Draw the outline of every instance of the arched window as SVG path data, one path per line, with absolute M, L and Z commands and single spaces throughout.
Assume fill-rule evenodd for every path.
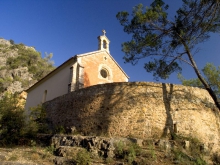
M 107 43 L 104 39 L 103 41 L 103 48 L 106 49 L 107 49 Z
M 47 92 L 47 90 L 45 90 L 44 93 L 42 103 L 46 102 Z

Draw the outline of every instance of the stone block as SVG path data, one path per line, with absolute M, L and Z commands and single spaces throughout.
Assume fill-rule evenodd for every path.
M 188 150 L 190 146 L 190 142 L 188 141 L 183 141 L 183 148 Z
M 171 150 L 171 144 L 168 140 L 164 139 L 160 139 L 157 143 L 158 145 L 161 149 L 167 151 L 165 152 L 170 152 Z

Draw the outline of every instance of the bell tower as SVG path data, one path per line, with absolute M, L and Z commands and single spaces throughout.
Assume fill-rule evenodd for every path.
M 106 34 L 105 36 L 106 32 L 107 31 L 103 30 L 102 29 L 103 35 L 98 37 L 98 43 L 99 41 L 98 50 L 105 50 L 109 53 L 110 53 L 109 49 L 109 45 L 110 41 L 109 40 L 106 36 Z

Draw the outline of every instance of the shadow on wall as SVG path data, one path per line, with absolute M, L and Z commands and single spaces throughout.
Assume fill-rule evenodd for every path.
M 163 133 L 161 137 L 166 137 L 167 135 L 171 135 L 171 139 L 174 139 L 174 135 L 178 133 L 185 136 L 198 137 L 196 138 L 206 139 L 203 137 L 208 136 L 207 139 L 208 142 L 218 141 L 215 137 L 220 137 L 220 117 L 218 108 L 215 105 L 212 99 L 209 95 L 207 91 L 199 88 L 195 88 L 191 87 L 169 84 L 164 84 L 163 82 L 162 87 L 163 99 L 164 109 L 166 113 L 166 119 L 165 126 L 163 130 Z M 209 130 L 204 133 L 204 129 Z
M 84 86 L 88 87 L 89 85 L 90 87 L 90 82 L 88 74 L 85 72 L 84 73 Z
M 171 113 L 171 101 L 173 93 L 173 84 L 168 84 L 169 86 L 169 92 L 166 86 L 166 84 L 162 83 L 162 88 L 163 98 L 164 108 L 165 106 L 166 117 L 165 128 L 164 126 L 162 137 L 166 137 L 168 134 L 169 132 L 170 134 L 172 139 L 173 139 L 174 131 L 173 125 L 174 126 L 175 126 L 175 133 L 177 133 L 176 122 L 175 125 L 174 124 L 174 123 Z
M 62 126 L 63 127 L 85 135 L 87 135 L 133 137 L 140 138 L 158 138 L 165 137 L 174 133 L 195 134 L 201 129 L 196 127 L 208 128 L 210 122 L 216 127 L 215 130 L 219 130 L 219 119 L 218 112 L 213 110 L 215 107 L 210 99 L 207 95 L 206 91 L 198 88 L 187 87 L 179 85 L 166 84 L 141 82 L 134 82 L 132 83 L 113 83 L 97 85 L 81 89 L 59 97 L 45 103 L 44 104 L 48 117 L 54 128 Z M 200 121 L 206 121 L 202 123 L 197 123 L 197 117 Z M 214 134 L 215 132 L 209 134 Z M 203 133 L 205 138 L 205 133 Z
M 81 132 L 85 135 L 113 135 L 121 132 L 123 127 L 119 128 L 118 124 L 125 122 L 121 115 L 116 115 L 125 111 L 129 111 L 129 106 L 125 104 L 125 99 L 124 95 L 129 93 L 124 92 L 126 86 L 120 86 L 109 84 L 103 84 L 101 85 L 94 86 L 82 89 L 60 97 L 46 103 L 44 105 L 48 113 L 48 117 L 55 127 L 63 126 L 65 128 L 70 128 L 75 127 L 76 131 L 81 133 Z

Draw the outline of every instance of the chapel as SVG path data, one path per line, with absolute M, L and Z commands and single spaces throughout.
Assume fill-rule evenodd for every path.
M 32 107 L 34 107 L 45 102 L 79 89 L 99 84 L 118 82 L 128 82 L 129 77 L 127 75 L 119 65 L 110 54 L 109 47 L 110 42 L 106 35 L 105 29 L 102 34 L 104 35 L 98 36 L 98 50 L 82 54 L 76 55 L 70 58 L 58 67 L 43 78 L 28 89 L 27 92 L 28 93 L 27 98 L 25 109 L 27 110 Z

